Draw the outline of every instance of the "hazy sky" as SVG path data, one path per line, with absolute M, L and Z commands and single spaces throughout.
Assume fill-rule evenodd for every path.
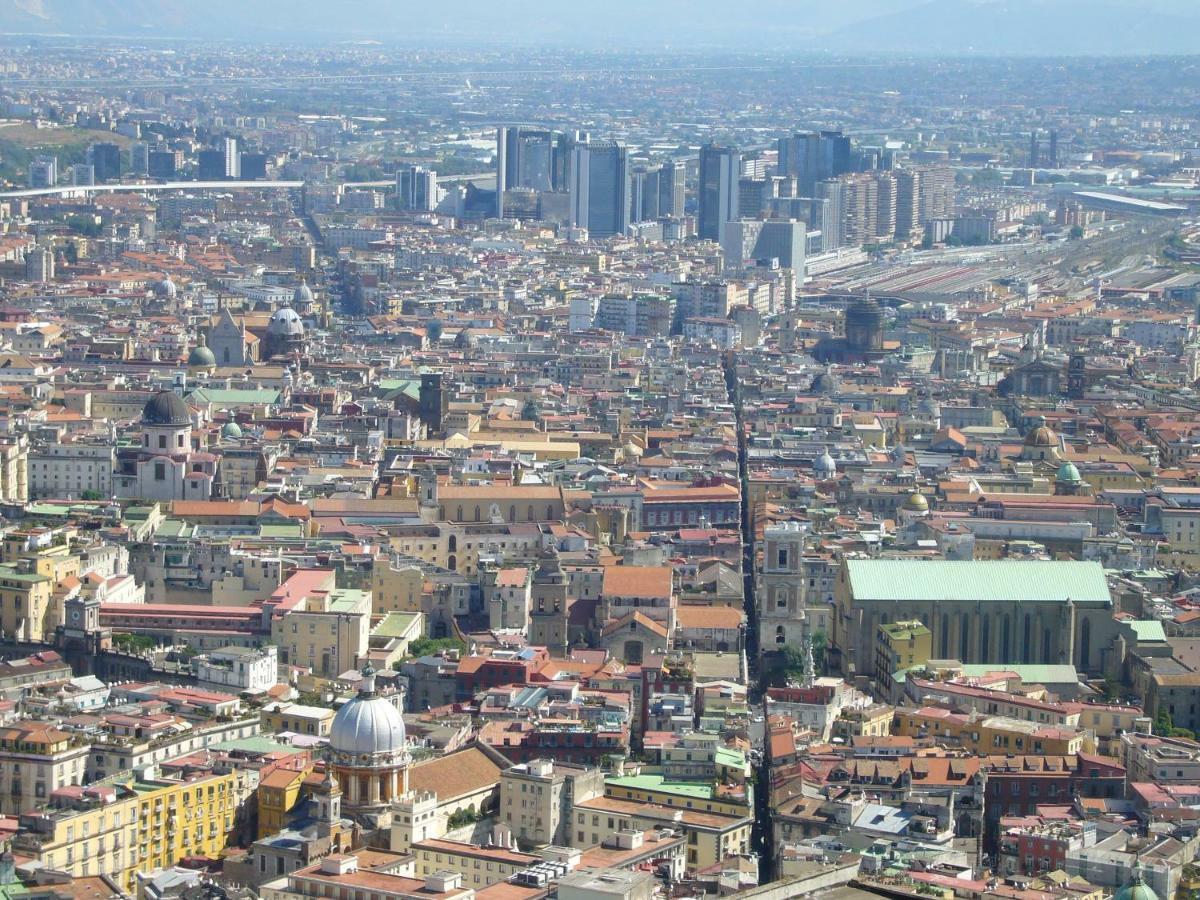
M 304 40 L 366 38 L 409 42 L 512 43 L 543 42 L 600 49 L 651 48 L 738 49 L 794 47 L 798 50 L 1017 53 L 1196 53 L 1195 35 L 1200 18 L 1196 0 L 845 0 L 767 0 L 741 5 L 724 0 L 604 0 L 598 3 L 567 0 L 323 0 L 0 0 L 0 29 L 17 31 L 288 39 Z

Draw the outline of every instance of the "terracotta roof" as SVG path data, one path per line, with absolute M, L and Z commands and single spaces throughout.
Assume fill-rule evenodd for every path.
M 628 566 L 610 566 L 605 569 L 603 578 L 602 593 L 607 596 L 670 598 L 673 591 L 672 568 L 668 567 Z
M 680 606 L 676 612 L 676 621 L 679 629 L 737 629 L 743 624 L 743 614 L 741 609 L 729 606 Z
M 443 801 L 480 791 L 499 782 L 502 769 L 492 758 L 476 747 L 469 747 L 447 755 L 414 765 L 409 772 L 410 790 L 436 792 Z

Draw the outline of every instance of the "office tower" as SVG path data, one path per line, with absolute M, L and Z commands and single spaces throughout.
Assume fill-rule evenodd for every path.
M 214 181 L 223 180 L 225 176 L 225 155 L 223 151 L 209 149 L 200 151 L 197 156 L 197 176 L 200 181 Z
M 567 144 L 560 133 L 547 129 L 522 126 L 502 126 L 497 128 L 496 165 L 498 215 L 503 217 L 503 191 L 519 188 L 526 188 L 542 192 L 560 190 L 565 186 Z
M 267 178 L 267 155 L 261 152 L 249 153 L 243 152 L 240 156 L 240 164 L 241 170 L 240 177 L 244 180 L 261 180 Z
M 571 222 L 573 226 L 586 228 L 592 237 L 602 238 L 624 233 L 629 225 L 630 195 L 630 178 L 626 147 L 616 142 L 584 142 L 575 146 L 571 164 Z
M 777 143 L 779 174 L 798 178 L 800 193 L 809 194 L 819 181 L 836 177 L 851 171 L 851 152 L 850 139 L 838 131 L 821 131 L 823 132 L 796 133 L 789 137 L 780 138 Z
M 699 197 L 698 236 L 703 240 L 720 241 L 723 224 L 737 218 L 739 206 L 740 153 L 734 148 L 706 144 L 700 150 L 698 191 Z
M 828 217 L 827 222 L 836 242 L 836 247 L 843 246 L 842 210 L 844 197 L 844 189 L 842 183 L 836 179 L 829 179 L 819 182 L 815 187 L 816 198 L 825 200 L 827 204 L 826 208 Z
M 772 220 L 740 219 L 726 223 L 722 241 L 722 252 L 726 268 L 734 271 L 744 269 L 748 261 L 766 263 L 772 260 L 778 261 L 779 266 L 803 273 L 805 259 L 806 229 L 804 223 L 796 220 Z
M 1039 133 L 1037 129 L 1033 129 L 1031 132 L 1028 159 L 1028 167 L 1037 167 L 1040 163 Z
M 900 169 L 895 172 L 896 193 L 895 210 L 895 235 L 897 240 L 909 240 L 919 229 L 922 223 L 920 217 L 921 169 Z
M 100 183 L 119 178 L 121 173 L 121 149 L 119 145 L 105 142 L 91 145 L 88 150 L 87 157 L 88 162 L 93 168 L 96 181 Z
M 761 214 L 768 196 L 768 183 L 764 180 L 749 178 L 740 178 L 738 185 L 738 201 L 737 218 L 756 218 Z
M 135 141 L 130 148 L 130 171 L 135 174 L 143 175 L 148 174 L 149 164 L 149 143 L 142 141 Z
M 873 175 L 876 187 L 876 220 L 875 237 L 882 241 L 890 241 L 895 238 L 897 227 L 897 210 L 898 190 L 897 181 L 890 172 L 878 172 Z
M 397 171 L 397 192 L 398 208 L 411 211 L 431 211 L 435 209 L 439 200 L 436 172 L 417 166 L 408 166 Z
M 241 178 L 240 154 L 236 138 L 225 138 L 223 142 L 224 166 L 224 177 L 235 180 Z
M 634 223 L 648 222 L 656 220 L 658 216 L 658 180 L 659 174 L 657 169 L 638 168 L 632 171 L 630 177 L 630 207 L 629 222 Z
M 1049 145 L 1048 149 L 1049 163 L 1050 167 L 1057 167 L 1058 163 L 1058 137 L 1056 129 L 1051 129 L 1049 133 Z
M 56 186 L 58 178 L 58 166 L 56 157 L 47 155 L 38 155 L 30 163 L 28 176 L 30 188 L 50 188 Z
M 91 186 L 96 183 L 95 176 L 95 170 L 93 165 L 80 163 L 76 164 L 71 167 L 71 182 L 73 186 Z
M 176 153 L 172 151 L 150 151 L 148 158 L 148 173 L 151 177 L 163 179 L 172 179 L 176 176 L 177 168 Z
M 660 167 L 658 185 L 659 193 L 658 208 L 660 217 L 683 218 L 685 206 L 685 164 L 681 161 L 670 161 L 665 163 Z
M 27 281 L 41 283 L 52 281 L 55 276 L 55 261 L 52 249 L 44 246 L 39 246 L 25 254 L 25 277 Z

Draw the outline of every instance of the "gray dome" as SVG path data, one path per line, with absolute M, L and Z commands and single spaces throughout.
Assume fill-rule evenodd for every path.
M 188 367 L 201 369 L 206 368 L 212 368 L 216 366 L 216 357 L 212 350 L 202 341 L 199 345 L 193 348 L 189 354 L 187 362 Z
M 289 337 L 302 336 L 304 331 L 303 323 L 298 313 L 290 307 L 285 307 L 278 310 L 272 315 L 267 328 L 267 333 L 271 335 Z
M 407 755 L 405 728 L 402 715 L 393 704 L 376 693 L 374 671 L 366 668 L 359 694 L 339 709 L 331 725 L 329 745 L 337 760 L 350 764 L 364 765 L 368 764 L 385 765 L 402 762 Z
M 310 305 L 314 302 L 314 296 L 312 290 L 307 284 L 306 280 L 302 278 L 301 282 L 295 289 L 293 295 L 293 304 L 297 306 Z
M 177 294 L 177 287 L 168 274 L 160 281 L 155 284 L 154 290 L 156 295 L 163 298 L 170 299 L 175 298 Z
M 143 409 L 142 418 L 142 425 L 163 426 L 175 426 L 182 427 L 191 425 L 191 416 L 186 404 L 175 392 L 164 390 L 157 393 L 147 402 Z
M 243 431 L 240 425 L 236 422 L 231 421 L 222 426 L 221 431 L 221 437 L 231 439 L 240 439 L 243 435 Z

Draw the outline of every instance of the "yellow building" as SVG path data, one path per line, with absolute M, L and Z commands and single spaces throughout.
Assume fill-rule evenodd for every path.
M 932 639 L 930 630 L 917 620 L 880 624 L 876 635 L 875 658 L 875 680 L 889 697 L 893 688 L 892 675 L 901 670 L 924 665 L 932 656 Z
M 660 805 L 672 808 L 693 810 L 731 816 L 753 816 L 752 786 L 748 784 L 738 790 L 718 795 L 718 791 L 711 781 L 672 781 L 659 774 L 640 774 L 627 776 L 616 776 L 606 779 L 605 796 L 617 799 Z
M 420 612 L 424 580 L 423 572 L 417 566 L 401 564 L 395 567 L 388 556 L 379 556 L 374 559 L 372 569 L 372 613 L 377 614 L 392 612 Z M 430 536 L 428 542 L 430 549 L 431 562 L 436 562 L 437 551 L 433 548 L 441 542 L 438 537 Z
M 316 675 L 332 678 L 357 667 L 368 647 L 371 606 L 371 595 L 369 591 L 333 588 L 333 573 L 328 573 L 328 582 L 304 592 L 304 601 L 272 620 L 272 640 L 279 648 L 279 661 L 287 665 L 310 666 Z
M 257 837 L 262 838 L 280 831 L 287 825 L 290 814 L 303 798 L 305 782 L 314 770 L 313 761 L 305 759 L 296 767 L 289 764 L 280 765 L 262 775 L 257 791 L 258 828 Z
M 1083 751 L 1095 752 L 1091 741 L 1085 742 L 1085 734 L 1080 730 L 1064 726 L 1042 724 L 1000 716 L 979 715 L 972 713 L 957 713 L 941 708 L 928 708 L 896 710 L 892 734 L 917 738 L 929 738 L 940 744 L 952 747 L 960 747 L 972 753 L 982 755 L 996 754 L 1073 755 Z
M 5 637 L 12 637 L 20 641 L 35 642 L 52 642 L 57 626 L 61 623 L 51 615 L 53 608 L 51 603 L 53 583 L 51 579 L 36 572 L 27 561 L 12 564 L 0 564 L 0 629 Z
M 180 781 L 131 777 L 90 786 L 69 806 L 38 811 L 22 817 L 24 830 L 13 839 L 14 851 L 30 856 L 48 868 L 63 871 L 75 877 L 106 875 L 133 894 L 136 873 L 169 867 L 190 856 L 217 858 L 226 845 L 237 813 L 239 774 L 230 773 Z
M 54 791 L 62 787 L 83 784 L 90 747 L 75 734 L 58 729 L 45 722 L 23 722 L 8 728 L 0 729 L 0 784 L 11 787 L 0 792 L 0 814 L 18 815 L 45 802 Z

